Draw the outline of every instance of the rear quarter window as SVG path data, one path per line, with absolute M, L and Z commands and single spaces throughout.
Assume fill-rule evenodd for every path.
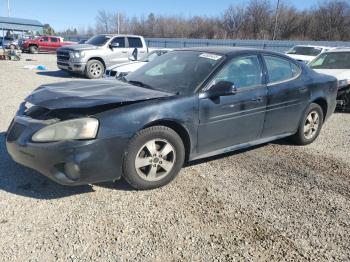
M 293 78 L 298 76 L 301 72 L 301 68 L 297 64 L 293 63 L 286 59 L 274 56 L 270 56 L 264 55 L 264 59 L 266 64 L 267 69 L 269 78 L 269 82 L 270 84 L 287 81 L 293 79 Z

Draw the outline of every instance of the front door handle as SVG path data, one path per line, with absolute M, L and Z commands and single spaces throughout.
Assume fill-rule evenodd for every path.
M 263 98 L 261 97 L 258 97 L 250 99 L 254 102 L 262 102 L 263 100 Z
M 299 92 L 302 93 L 304 93 L 308 91 L 307 87 L 301 87 L 300 89 L 299 87 Z
M 127 51 L 122 51 L 122 53 L 127 53 Z

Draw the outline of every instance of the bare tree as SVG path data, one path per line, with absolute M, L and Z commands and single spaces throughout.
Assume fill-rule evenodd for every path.
M 263 39 L 269 36 L 265 36 L 271 32 L 272 18 L 273 13 L 271 9 L 271 7 L 269 1 L 265 0 L 251 0 L 247 7 L 248 22 L 247 25 L 247 32 L 250 32 L 252 38 L 257 39 Z
M 248 22 L 247 21 L 247 15 L 246 8 L 243 6 L 238 6 L 230 5 L 225 11 L 223 17 L 222 25 L 228 37 L 233 38 L 237 38 L 239 35 L 243 27 L 244 23 Z
M 99 33 L 110 33 L 111 31 L 112 26 L 113 22 L 113 15 L 104 10 L 99 10 L 97 15 L 96 18 L 96 31 Z
M 254 39 L 269 39 L 275 30 L 276 35 L 276 39 L 329 40 L 350 40 L 350 5 L 349 0 L 325 0 L 313 8 L 305 11 L 300 11 L 293 7 L 285 4 L 281 1 L 278 14 L 278 26 L 274 28 L 275 13 L 274 9 L 268 0 L 250 0 L 246 6 L 238 5 L 230 5 L 223 13 L 222 17 L 212 17 L 200 16 L 184 17 L 180 15 L 176 15 L 168 16 L 151 13 L 147 16 L 133 17 L 128 17 L 123 14 L 119 14 L 120 28 L 122 33 L 131 33 L 138 34 L 148 37 L 156 37 L 169 38 L 173 37 L 190 38 L 231 38 Z M 118 21 L 116 12 L 101 10 L 97 12 L 95 31 L 90 28 L 87 31 L 88 34 L 97 33 L 114 33 L 118 32 Z

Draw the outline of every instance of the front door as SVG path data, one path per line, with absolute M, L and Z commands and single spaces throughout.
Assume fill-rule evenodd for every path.
M 114 46 L 114 48 L 108 47 L 108 55 L 107 53 L 108 59 L 106 59 L 107 63 L 108 63 L 107 66 L 108 68 L 109 66 L 125 62 L 129 61 L 128 60 L 128 49 L 126 46 L 126 42 L 125 37 L 115 37 L 109 44 Z
M 246 55 L 232 59 L 217 75 L 209 86 L 211 86 L 220 81 L 228 81 L 233 83 L 237 90 L 236 94 L 228 96 L 224 96 L 216 98 L 208 98 L 200 99 L 199 106 L 199 121 L 197 150 L 199 154 L 205 154 L 217 150 L 252 141 L 259 139 L 262 131 L 265 115 L 267 90 L 264 83 L 262 62 L 257 55 Z

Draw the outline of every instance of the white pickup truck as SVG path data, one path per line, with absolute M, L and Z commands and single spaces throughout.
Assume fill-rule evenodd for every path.
M 96 79 L 102 77 L 107 67 L 120 63 L 127 62 L 131 56 L 135 56 L 135 52 L 137 49 L 137 55 L 142 56 L 148 52 L 148 48 L 144 39 L 142 36 L 132 35 L 121 35 L 101 34 L 91 38 L 83 44 L 73 45 L 62 47 L 57 50 L 57 64 L 58 68 L 74 73 L 84 74 L 88 79 Z

